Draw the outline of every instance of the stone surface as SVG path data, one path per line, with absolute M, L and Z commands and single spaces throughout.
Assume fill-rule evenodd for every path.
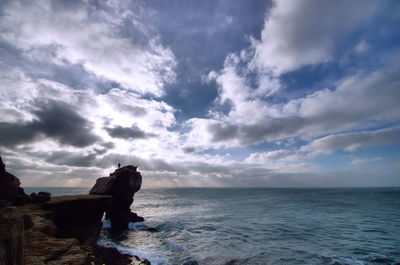
M 26 234 L 26 244 L 24 256 L 25 264 L 62 264 L 79 265 L 90 264 L 90 254 L 86 250 L 82 248 L 78 240 L 73 238 L 64 238 L 62 239 L 51 236 L 35 229 L 29 229 Z
M 25 239 L 25 231 L 23 215 L 16 207 L 9 206 L 0 210 L 0 264 L 14 265 L 18 265 L 23 264 L 23 259 Z
M 102 246 L 97 246 L 95 252 L 95 256 L 99 258 L 104 264 L 111 265 L 127 264 L 132 265 L 150 265 L 151 263 L 146 259 L 142 258 L 142 259 L 136 256 L 132 256 L 128 254 L 124 254 L 119 252 L 116 248 L 112 247 Z
M 50 201 L 50 197 L 48 196 L 36 194 L 34 191 L 33 193 L 31 193 L 29 197 L 30 197 L 29 202 L 34 203 L 42 203 Z
M 37 193 L 39 194 L 38 195 L 49 197 L 51 196 L 51 193 L 49 192 L 41 191 Z
M 51 212 L 49 218 L 55 223 L 58 228 L 58 236 L 63 237 L 74 237 L 81 241 L 89 240 L 94 241 L 98 235 L 102 225 L 101 221 L 105 211 L 111 202 L 111 196 L 107 195 L 76 195 L 72 196 L 60 196 L 52 197 L 50 201 L 44 204 L 43 203 L 43 208 Z
M 52 197 L 50 201 L 43 204 L 28 204 L 18 207 L 22 213 L 31 217 L 33 224 L 31 228 L 25 231 L 25 246 L 23 256 L 25 264 L 42 265 L 46 264 L 85 265 L 118 265 L 151 264 L 147 260 L 138 258 L 127 254 L 122 254 L 115 248 L 105 248 L 96 244 L 96 239 L 101 227 L 101 219 L 108 204 L 111 200 L 111 196 L 91 195 L 76 195 L 72 196 L 58 196 Z
M 102 177 L 97 179 L 95 184 L 92 188 L 89 193 L 91 194 L 104 195 L 111 195 L 112 193 L 111 189 L 115 179 L 115 177 Z
M 51 197 L 49 192 L 32 193 L 29 197 L 21 186 L 19 179 L 5 170 L 5 166 L 0 156 L 0 265 L 19 265 L 30 264 L 34 265 L 57 264 L 80 265 L 98 265 L 103 264 L 114 265 L 151 264 L 147 260 L 126 254 L 122 254 L 114 248 L 104 248 L 95 244 L 102 225 L 102 218 L 106 210 L 112 205 L 119 202 L 123 205 L 128 207 L 125 217 L 133 219 L 141 219 L 135 214 L 130 212 L 129 207 L 133 200 L 133 193 L 140 189 L 142 179 L 139 172 L 136 172 L 136 168 L 131 166 L 119 169 L 107 178 L 104 191 L 110 195 L 83 195 Z M 111 185 L 111 189 L 107 189 L 107 185 Z M 105 186 L 100 182 L 100 187 Z M 110 254 L 104 256 L 104 252 Z
M 106 218 L 111 220 L 112 227 L 118 229 L 127 229 L 129 222 L 140 222 L 145 220 L 136 214 L 131 212 L 130 207 L 133 202 L 134 193 L 140 190 L 142 182 L 142 177 L 139 171 L 137 173 L 137 167 L 130 165 L 115 170 L 115 172 L 111 173 L 109 177 L 105 177 L 97 179 L 96 183 L 89 193 L 92 194 L 104 194 L 111 195 L 113 199 L 111 204 L 106 213 Z
M 5 165 L 2 160 L 1 155 L 0 158 L 0 200 L 7 200 L 12 202 L 18 194 L 18 189 L 20 185 L 20 182 L 18 178 L 6 171 Z

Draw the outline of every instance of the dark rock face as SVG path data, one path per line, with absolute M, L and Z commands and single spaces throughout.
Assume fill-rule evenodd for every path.
M 5 166 L 0 155 L 0 200 L 3 200 L 14 201 L 14 200 L 18 194 L 18 189 L 20 185 L 20 182 L 18 178 L 11 174 L 6 171 Z
M 148 260 L 139 258 L 139 257 L 126 254 L 119 253 L 119 252 L 116 248 L 103 246 L 97 246 L 95 250 L 95 256 L 101 259 L 104 264 L 111 265 L 119 265 L 123 264 L 136 265 L 151 265 L 151 264 Z
M 0 264 L 16 265 L 23 264 L 23 258 L 25 239 L 25 228 L 23 215 L 16 207 L 10 206 L 0 210 Z
M 98 246 L 96 242 L 102 226 L 102 218 L 106 209 L 114 209 L 109 206 L 120 201 L 122 205 L 128 205 L 128 217 L 140 219 L 137 215 L 129 211 L 129 207 L 133 200 L 133 193 L 140 189 L 141 183 L 141 177 L 134 167 L 127 167 L 119 172 L 115 172 L 106 180 L 113 180 L 104 186 L 110 185 L 111 189 L 107 191 L 110 195 L 81 195 L 52 197 L 49 192 L 32 193 L 29 197 L 21 186 L 19 179 L 6 171 L 4 164 L 0 156 L 0 265 L 6 264 L 11 265 L 38 264 L 57 265 L 63 264 L 68 265 L 128 265 L 151 264 L 147 260 L 125 254 L 121 254 L 114 248 Z M 120 195 L 109 196 L 120 192 Z M 105 185 L 97 185 L 101 188 Z
M 98 178 L 93 188 L 91 189 L 90 194 L 112 195 L 113 200 L 106 212 L 106 218 L 111 220 L 112 226 L 113 228 L 122 229 L 128 228 L 129 222 L 139 222 L 144 221 L 143 217 L 138 216 L 137 214 L 130 211 L 130 207 L 133 202 L 134 193 L 140 190 L 142 182 L 142 177 L 140 173 L 136 171 L 137 167 L 129 165 L 118 169 L 108 177 Z
M 25 244 L 22 254 L 24 263 L 17 264 L 63 264 L 74 265 L 105 264 L 104 261 L 94 256 L 97 249 L 96 240 L 101 228 L 101 220 L 108 203 L 112 200 L 111 196 L 83 195 L 75 195 L 73 196 L 60 196 L 52 197 L 50 201 L 42 204 L 27 204 L 17 207 L 24 214 L 22 217 L 24 223 L 25 235 Z
M 108 207 L 112 200 L 111 196 L 87 195 L 75 195 L 73 196 L 58 196 L 54 197 L 47 203 L 43 204 L 43 208 L 50 211 L 49 219 L 53 221 L 57 227 L 57 236 L 62 237 L 73 237 L 82 242 L 87 241 L 95 242 L 102 226 L 102 218 L 105 211 Z
M 40 192 L 37 195 L 34 191 L 33 193 L 31 193 L 29 202 L 34 203 L 43 203 L 49 201 L 50 201 L 50 196 L 45 195 L 41 195 Z

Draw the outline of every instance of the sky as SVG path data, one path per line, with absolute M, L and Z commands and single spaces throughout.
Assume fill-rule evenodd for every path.
M 91 187 L 96 179 L 113 172 L 118 163 L 137 165 L 144 179 L 144 187 L 321 187 L 400 186 L 400 2 L 395 0 L 339 0 L 335 1 L 307 0 L 296 1 L 228 0 L 162 0 L 136 1 L 5 0 L 0 3 L 0 153 L 9 171 L 20 178 L 23 186 Z

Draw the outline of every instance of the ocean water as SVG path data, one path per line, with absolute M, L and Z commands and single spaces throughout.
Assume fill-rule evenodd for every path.
M 115 233 L 110 230 L 110 224 L 105 221 L 98 243 L 117 246 L 121 251 L 147 258 L 154 264 L 314 264 L 400 264 L 400 188 L 323 189 L 259 188 L 180 188 L 178 189 L 144 189 L 135 194 L 135 199 L 132 209 L 146 219 L 144 223 L 131 224 L 128 232 Z M 147 232 L 148 227 L 155 227 L 159 232 Z M 68 194 L 73 194 L 76 190 L 68 190 Z

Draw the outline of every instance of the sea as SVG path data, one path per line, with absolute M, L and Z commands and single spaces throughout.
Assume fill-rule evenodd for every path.
M 116 247 L 122 252 L 149 259 L 152 264 L 177 264 L 181 265 L 210 264 L 328 264 L 332 265 L 349 264 L 400 264 L 400 188 L 169 188 L 167 189 L 143 189 L 135 194 L 132 210 L 146 219 L 144 223 L 131 223 L 128 231 L 115 233 L 110 228 L 110 223 L 104 220 L 98 244 Z M 25 188 L 26 192 L 46 190 L 56 195 L 67 195 L 87 193 L 89 189 L 85 188 Z M 156 232 L 147 231 L 154 227 Z

